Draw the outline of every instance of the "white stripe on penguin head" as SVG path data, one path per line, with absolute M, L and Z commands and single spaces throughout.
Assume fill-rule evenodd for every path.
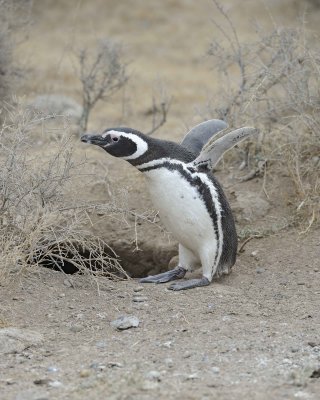
M 119 131 L 111 130 L 109 131 L 108 131 L 101 136 L 105 137 L 108 134 L 112 134 L 125 137 L 131 140 L 136 144 L 137 150 L 132 154 L 128 156 L 120 157 L 117 158 L 121 158 L 125 160 L 131 160 L 139 158 L 142 155 L 147 152 L 148 148 L 148 145 L 146 141 L 145 141 L 141 138 L 133 133 L 127 133 Z

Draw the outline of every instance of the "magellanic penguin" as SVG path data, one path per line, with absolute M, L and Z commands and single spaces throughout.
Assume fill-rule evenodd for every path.
M 229 272 L 236 260 L 237 246 L 237 237 L 234 220 L 229 204 L 219 183 L 212 173 L 212 169 L 224 153 L 240 141 L 257 132 L 254 128 L 242 128 L 227 132 L 227 124 L 219 120 L 209 120 L 194 127 L 184 138 L 180 144 L 151 137 L 131 128 L 108 128 L 98 135 L 85 135 L 81 137 L 82 142 L 97 145 L 113 156 L 126 160 L 145 175 L 154 206 L 159 212 L 162 223 L 179 243 L 179 263 L 177 267 L 167 272 L 141 279 L 141 283 L 162 283 L 182 279 L 188 271 L 201 264 L 203 275 L 201 279 L 194 279 L 175 282 L 168 287 L 172 290 L 181 290 L 208 285 L 214 277 Z M 224 135 L 214 141 L 214 135 L 223 130 Z

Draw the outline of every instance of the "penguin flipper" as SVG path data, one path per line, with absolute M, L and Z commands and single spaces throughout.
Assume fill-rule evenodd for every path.
M 212 136 L 216 134 L 222 130 L 228 127 L 227 123 L 221 120 L 216 119 L 212 119 L 201 123 L 192 128 L 186 135 L 182 141 L 181 145 L 197 156 L 199 155 L 202 149 Z
M 249 127 L 243 127 L 238 129 L 230 131 L 223 134 L 223 136 L 216 140 L 213 138 L 204 146 L 200 154 L 195 160 L 190 163 L 193 167 L 205 169 L 212 170 L 226 151 L 227 151 L 243 140 L 259 132 L 259 130 L 255 128 Z

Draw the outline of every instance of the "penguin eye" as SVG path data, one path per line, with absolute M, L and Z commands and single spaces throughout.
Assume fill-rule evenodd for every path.
M 120 138 L 119 137 L 118 135 L 114 134 L 110 134 L 111 143 L 112 142 L 118 142 Z

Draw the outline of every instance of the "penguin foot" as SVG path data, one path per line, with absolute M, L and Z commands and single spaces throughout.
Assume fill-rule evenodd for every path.
M 180 282 L 178 282 L 174 283 L 167 288 L 170 290 L 175 290 L 173 291 L 184 290 L 189 289 L 197 287 L 206 286 L 210 284 L 210 282 L 207 278 L 203 277 L 200 279 L 195 279 L 187 280 Z
M 172 270 L 159 274 L 140 279 L 139 282 L 142 283 L 165 283 L 173 280 L 180 279 L 184 277 L 187 271 L 183 268 L 181 267 L 177 267 Z

